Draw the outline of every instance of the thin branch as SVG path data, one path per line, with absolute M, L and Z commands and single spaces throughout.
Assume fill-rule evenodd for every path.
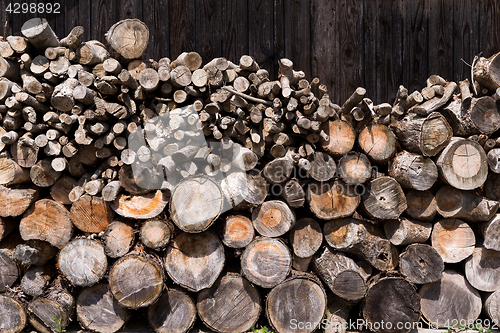
M 227 86 L 223 86 L 222 88 L 232 93 L 248 100 L 252 102 L 259 103 L 261 103 L 265 105 L 272 106 L 272 102 L 257 98 L 251 96 L 237 91 Z

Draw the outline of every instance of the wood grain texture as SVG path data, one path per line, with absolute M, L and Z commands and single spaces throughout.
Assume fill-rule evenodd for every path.
M 9 333 L 17 333 L 21 332 L 24 328 L 27 322 L 26 313 L 22 305 L 19 301 L 14 298 L 10 297 L 6 295 L 0 295 L 0 328 L 2 332 Z
M 248 51 L 249 55 L 253 56 L 261 68 L 266 68 L 271 73 L 277 73 L 277 60 L 274 56 L 273 51 L 273 42 L 274 38 L 273 13 L 274 7 L 272 2 L 264 0 L 258 0 L 256 1 L 248 1 L 248 26 L 252 27 L 248 32 Z M 284 21 L 284 13 L 282 13 L 283 19 Z
M 191 297 L 182 291 L 175 289 L 170 289 L 163 292 L 161 297 L 152 305 L 148 309 L 148 320 L 150 325 L 156 332 L 163 333 L 171 332 L 174 333 L 183 333 L 188 331 L 194 323 L 196 319 L 196 307 Z

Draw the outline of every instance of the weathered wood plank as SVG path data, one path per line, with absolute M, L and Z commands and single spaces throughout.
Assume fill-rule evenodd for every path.
M 220 31 L 222 23 L 221 14 L 222 10 L 220 2 L 216 0 L 202 0 L 204 1 L 199 1 L 195 7 L 196 13 L 196 32 L 195 34 L 196 48 L 203 59 L 204 64 L 215 57 L 226 56 L 222 54 L 222 39 L 218 32 Z M 185 52 L 190 50 L 181 50 Z
M 487 0 L 485 1 L 475 1 L 475 5 L 480 7 L 480 14 L 478 18 L 480 25 L 478 29 L 480 32 L 480 40 L 479 45 L 480 49 L 483 53 L 483 56 L 488 57 L 498 52 L 500 45 L 500 37 L 496 32 L 500 27 L 500 19 L 497 12 L 500 10 L 500 3 L 495 0 Z
M 143 21 L 148 27 L 150 31 L 149 42 L 145 54 L 145 58 L 158 60 L 163 57 L 169 56 L 170 52 L 169 37 L 172 25 L 171 24 L 171 20 L 167 19 L 170 12 L 169 4 L 169 0 L 151 0 L 147 2 L 143 2 Z
M 285 16 L 285 34 L 286 38 L 285 43 L 285 56 L 294 62 L 294 69 L 304 71 L 306 75 L 306 79 L 311 80 L 311 51 L 310 36 L 311 14 L 311 7 L 309 1 L 291 0 L 285 0 L 285 8 L 288 15 Z
M 173 61 L 181 52 L 196 51 L 201 52 L 201 48 L 196 48 L 195 38 L 196 32 L 195 21 L 196 21 L 195 17 L 194 0 L 188 0 L 182 1 L 176 0 L 172 0 L 168 2 L 169 17 L 170 19 L 169 31 L 170 41 L 169 50 L 170 57 Z
M 452 80 L 454 76 L 453 55 L 453 6 L 449 1 L 443 0 L 429 0 L 429 25 L 428 42 L 429 46 L 428 55 L 428 67 L 429 74 L 437 74 L 448 80 Z
M 472 65 L 473 57 L 480 52 L 479 45 L 479 41 L 480 31 L 478 30 L 479 24 L 479 17 L 478 17 L 480 9 L 477 5 L 478 2 L 474 0 L 458 0 L 453 2 L 454 7 L 453 26 L 454 27 L 453 34 L 453 54 L 454 80 L 457 81 L 463 80 L 467 78 L 471 81 L 470 67 L 465 64 L 462 60 Z
M 117 13 L 116 0 L 99 0 L 91 2 L 91 22 L 90 39 L 94 40 L 105 41 L 105 34 L 109 29 L 117 20 Z
M 234 1 L 230 0 L 224 0 L 222 3 L 222 21 L 223 23 L 221 27 L 222 43 L 222 56 L 235 63 L 237 63 L 242 55 L 248 54 L 248 34 L 246 33 L 249 29 L 248 22 L 247 8 L 248 4 L 247 0 Z
M 149 2 L 145 3 L 141 0 L 117 0 L 117 20 L 121 20 L 131 18 L 136 18 L 143 21 L 143 3 L 148 7 Z
M 91 31 L 91 15 L 89 15 L 89 8 L 91 7 L 90 0 L 69 0 L 65 2 L 66 4 L 66 11 L 64 16 L 65 20 L 65 24 L 66 30 L 64 33 L 59 31 L 55 31 L 57 35 L 61 38 L 67 33 L 69 33 L 74 26 L 81 26 L 84 28 L 84 32 L 82 36 L 81 35 L 81 40 L 89 40 Z
M 278 59 L 274 59 L 273 54 L 273 44 L 269 41 L 273 40 L 273 5 L 270 1 L 262 0 L 258 0 L 254 1 L 249 1 L 248 5 L 249 27 L 251 27 L 248 32 L 249 44 L 249 55 L 253 56 L 261 68 L 265 68 L 271 73 L 277 72 L 277 65 L 276 63 Z M 286 38 L 290 38 L 287 35 Z

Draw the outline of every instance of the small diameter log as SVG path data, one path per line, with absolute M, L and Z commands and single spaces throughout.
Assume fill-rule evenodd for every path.
M 92 40 L 84 43 L 80 45 L 78 49 L 75 51 L 78 60 L 80 64 L 89 66 L 98 65 L 102 66 L 102 62 L 109 58 L 110 54 L 102 43 L 96 40 Z
M 151 68 L 147 68 L 142 71 L 141 72 L 139 78 L 139 83 L 143 89 L 147 92 L 151 92 L 155 90 L 159 87 L 160 79 L 157 71 Z
M 110 207 L 118 214 L 126 218 L 147 219 L 155 217 L 162 212 L 168 203 L 167 196 L 160 189 L 155 192 L 151 192 L 143 195 L 128 195 L 121 193 L 117 197 L 113 202 L 110 202 Z
M 361 268 L 350 258 L 346 255 L 340 252 L 332 251 L 327 247 L 311 260 L 318 275 L 333 292 L 336 295 L 348 301 L 359 301 L 364 297 L 367 290 L 366 282 Z
M 273 288 L 267 297 L 266 308 L 266 315 L 272 328 L 277 332 L 284 333 L 291 333 L 298 332 L 297 328 L 301 325 L 300 332 L 309 333 L 314 332 L 321 322 L 325 314 L 327 301 L 326 293 L 320 283 L 311 278 L 305 276 L 291 279 Z
M 358 136 L 358 142 L 363 153 L 365 153 L 371 161 L 377 164 L 382 164 L 387 162 L 391 158 L 392 158 L 396 150 L 396 137 L 392 131 L 387 126 L 379 124 L 370 124 L 361 130 Z
M 19 301 L 14 298 L 7 295 L 0 295 L 0 319 L 2 331 L 6 333 L 21 333 L 26 325 L 27 321 L 26 313 L 23 306 Z
M 255 229 L 261 235 L 268 237 L 278 237 L 289 231 L 294 225 L 296 220 L 294 212 L 289 208 L 287 204 L 282 201 L 275 200 L 265 202 L 254 210 L 252 214 L 252 222 Z
M 108 43 L 114 52 L 127 62 L 134 59 L 138 59 L 142 57 L 148 44 L 149 36 L 149 29 L 144 23 L 137 19 L 125 19 L 127 20 L 122 20 L 114 24 L 105 35 L 107 43 Z
M 291 179 L 284 185 L 283 190 L 281 195 L 283 199 L 285 199 L 287 203 L 290 207 L 296 208 L 303 207 L 305 202 L 305 194 L 304 190 L 297 180 Z
M 445 270 L 442 274 L 442 278 L 435 282 L 423 285 L 419 292 L 422 315 L 435 327 L 444 328 L 451 322 L 456 320 L 464 322 L 475 322 L 480 315 L 482 306 L 481 302 L 481 298 L 477 290 L 472 287 L 460 273 L 452 270 Z
M 354 130 L 352 126 L 346 122 L 341 120 L 334 120 L 332 121 L 327 121 L 321 126 L 321 130 L 326 134 L 325 138 L 321 136 L 319 143 L 323 150 L 334 157 L 338 157 L 342 156 L 348 152 L 353 148 L 356 137 Z
M 13 160 L 20 166 L 24 168 L 31 168 L 37 163 L 38 157 L 39 148 L 35 144 L 31 134 L 29 132 L 24 135 L 14 144 L 10 145 L 10 150 Z
M 182 291 L 170 288 L 170 289 L 163 291 L 162 296 L 155 303 L 148 307 L 148 320 L 149 324 L 155 331 L 159 333 L 163 332 L 182 333 L 188 332 L 193 325 L 196 319 L 196 307 L 192 299 Z
M 431 234 L 432 230 L 432 223 L 424 222 L 410 219 L 403 217 L 398 219 L 392 220 L 388 220 L 384 222 L 384 228 L 385 234 L 387 238 L 392 244 L 397 245 L 407 245 L 413 243 L 422 243 L 426 242 L 429 238 Z
M 53 200 L 60 203 L 64 205 L 71 205 L 72 201 L 69 198 L 69 194 L 74 187 L 77 186 L 77 181 L 73 178 L 65 176 L 59 178 L 51 188 L 50 192 Z
M 431 188 L 437 180 L 438 176 L 438 171 L 436 165 L 430 158 L 426 158 L 420 155 L 403 151 L 395 156 L 391 163 L 391 167 L 389 171 L 389 175 L 399 182 L 403 188 L 413 189 L 421 191 L 427 190 Z
M 416 284 L 425 284 L 435 282 L 441 279 L 442 273 L 444 270 L 444 263 L 439 253 L 432 247 L 426 244 L 410 244 L 399 257 L 399 263 L 400 271 L 405 277 L 409 281 Z
M 490 134 L 494 132 L 500 128 L 500 113 L 497 106 L 496 102 L 493 98 L 488 96 L 484 96 L 484 97 L 472 99 L 470 109 L 469 115 L 472 122 L 477 129 L 482 133 L 486 134 Z
M 118 259 L 109 270 L 109 287 L 114 297 L 121 305 L 132 309 L 136 309 L 142 307 L 146 307 L 154 303 L 160 296 L 164 286 L 164 272 L 160 262 L 156 258 L 145 255 L 131 254 Z
M 474 233 L 468 224 L 458 219 L 444 219 L 435 223 L 431 236 L 432 247 L 442 256 L 444 263 L 457 263 L 467 258 L 473 253 L 476 241 Z
M 155 218 L 145 222 L 141 227 L 139 235 L 141 241 L 145 246 L 156 250 L 160 250 L 166 246 L 170 240 L 174 231 L 173 226 L 168 220 Z
M 261 300 L 258 289 L 252 285 L 243 277 L 237 274 L 231 273 L 219 279 L 211 288 L 202 290 L 198 295 L 196 305 L 199 317 L 207 327 L 222 333 L 245 332 L 252 328 L 256 323 L 259 317 L 261 310 Z
M 84 195 L 74 202 L 70 211 L 72 222 L 77 228 L 85 232 L 94 233 L 98 233 L 104 231 L 109 224 L 113 219 L 113 211 L 105 201 L 100 197 Z
M 84 289 L 80 292 L 76 301 L 76 313 L 78 322 L 86 329 L 97 332 L 104 333 L 113 333 L 117 331 L 127 322 L 128 316 L 128 312 L 127 308 L 119 304 L 109 289 L 107 284 L 102 283 Z
M 100 242 L 83 238 L 70 241 L 60 252 L 57 259 L 57 267 L 66 278 L 75 286 L 87 287 L 96 284 L 103 277 L 108 265 L 104 248 Z
M 19 216 L 25 212 L 38 198 L 39 194 L 39 191 L 35 189 L 16 189 L 5 187 L 0 185 L 0 217 L 14 217 Z
M 223 233 L 222 242 L 227 246 L 231 248 L 243 248 L 247 246 L 254 239 L 255 231 L 251 220 L 243 215 L 230 215 L 224 220 L 223 229 Z
M 60 249 L 66 245 L 71 238 L 73 231 L 73 224 L 72 224 L 69 211 L 61 204 L 48 199 L 43 199 L 38 201 L 26 211 L 20 223 L 19 229 L 21 236 L 25 241 L 33 239 L 45 241 Z
M 362 101 L 366 93 L 366 89 L 362 88 L 363 87 L 358 87 L 354 92 L 344 103 L 340 109 L 338 113 L 341 114 L 346 114 L 350 112 L 356 105 Z
M 217 183 L 208 177 L 198 176 L 184 180 L 177 185 L 172 196 L 170 207 L 170 212 L 173 222 L 182 230 L 188 232 L 200 232 L 205 230 L 217 219 L 221 212 L 224 204 L 224 199 L 222 191 Z
M 30 296 L 35 297 L 42 295 L 44 291 L 49 284 L 51 279 L 51 274 L 49 273 L 49 269 L 45 266 L 31 266 L 25 273 L 21 280 L 20 285 L 22 291 L 26 294 Z
M 21 28 L 21 32 L 28 40 L 38 53 L 43 54 L 46 48 L 51 47 L 56 47 L 60 46 L 59 41 L 53 30 L 51 28 L 46 19 L 42 18 L 34 18 L 25 22 Z
M 387 239 L 383 238 L 383 232 L 372 225 L 362 221 L 350 218 L 328 221 L 324 226 L 324 236 L 328 244 L 335 250 L 357 254 L 362 256 L 375 268 L 383 271 L 392 270 L 398 265 L 398 251 Z
M 9 257 L 7 253 L 3 252 L 0 252 L 0 292 L 6 292 L 14 283 L 18 279 L 20 272 L 17 264 L 14 260 Z
M 218 237 L 210 231 L 206 231 L 198 234 L 181 233 L 172 240 L 167 248 L 164 260 L 165 270 L 174 282 L 191 291 L 197 292 L 203 289 L 211 287 L 221 272 L 223 268 L 225 260 L 223 246 Z
M 424 115 L 425 116 L 430 114 L 435 111 L 439 110 L 442 107 L 449 101 L 457 87 L 457 84 L 454 82 L 449 82 L 444 86 L 444 90 L 442 96 L 433 98 L 421 104 L 413 106 L 410 111 L 420 115 Z
M 500 85 L 500 81 L 498 77 L 499 63 L 500 58 L 498 53 L 488 58 L 480 57 L 478 59 L 474 64 L 472 70 L 473 78 L 480 84 L 491 91 L 495 91 Z
M 370 285 L 363 303 L 363 317 L 366 324 L 366 328 L 376 332 L 387 333 L 408 333 L 417 323 L 420 319 L 421 312 L 420 305 L 420 298 L 412 284 L 402 278 L 396 277 L 386 277 L 378 280 Z M 386 323 L 382 326 L 380 323 Z
M 30 170 L 23 168 L 13 160 L 9 158 L 0 158 L 0 184 L 9 185 L 29 182 L 31 181 L 30 174 Z
M 362 207 L 371 218 L 378 220 L 396 219 L 406 210 L 407 206 L 406 198 L 400 184 L 395 179 L 385 176 L 384 177 L 380 177 L 371 181 L 367 185 L 364 193 L 362 196 Z
M 372 168 L 369 160 L 365 154 L 357 152 L 349 152 L 340 159 L 338 167 L 338 174 L 347 185 L 358 185 L 363 183 L 367 181 L 371 176 L 371 172 Z
M 290 231 L 289 239 L 294 253 L 297 257 L 302 258 L 308 258 L 313 256 L 317 252 L 321 245 L 323 241 L 323 236 L 321 228 L 319 224 L 314 219 L 308 218 L 303 218 L 297 221 L 297 222 Z
M 407 208 L 405 212 L 412 218 L 423 221 L 433 221 L 436 215 L 437 211 L 437 207 L 436 200 L 434 194 L 430 191 L 421 191 L 411 190 L 406 193 Z
M 114 221 L 107 226 L 102 237 L 104 248 L 106 255 L 112 258 L 116 258 L 121 257 L 128 253 L 130 249 L 133 244 L 135 238 L 134 229 L 129 225 L 123 222 L 118 221 Z
M 458 218 L 470 222 L 485 222 L 491 219 L 497 211 L 499 205 L 498 201 L 489 200 L 479 195 L 472 191 L 462 191 L 450 186 L 442 186 L 436 194 L 437 212 L 445 218 Z
M 188 67 L 183 66 L 179 66 L 175 68 L 170 72 L 170 80 L 173 86 L 178 88 L 187 86 L 191 83 L 192 79 L 192 74 Z
M 26 267 L 34 265 L 42 266 L 51 259 L 56 256 L 59 250 L 55 247 L 51 245 L 47 242 L 38 240 L 28 240 L 26 243 L 18 244 L 13 251 L 12 258 L 20 264 Z
M 292 256 L 288 248 L 280 239 L 276 239 L 264 237 L 259 237 L 247 246 L 241 257 L 241 269 L 246 278 L 251 282 L 265 288 L 272 288 L 283 282 L 290 271 L 292 262 Z
M 486 249 L 492 249 L 490 250 L 500 251 L 500 242 L 498 241 L 500 238 L 500 214 L 496 214 L 487 222 L 482 224 L 479 229 L 480 232 L 484 238 L 483 245 Z
M 51 105 L 56 109 L 63 112 L 67 112 L 71 110 L 75 105 L 75 101 L 73 96 L 73 92 L 76 87 L 81 84 L 75 78 L 69 78 L 63 82 L 55 87 L 51 99 Z
M 343 181 L 339 180 L 336 180 L 323 183 L 311 183 L 307 186 L 306 195 L 311 210 L 315 215 L 317 217 L 324 220 L 330 220 L 349 216 L 353 214 L 360 202 L 360 196 L 353 193 Z
M 464 190 L 472 190 L 481 186 L 486 180 L 488 173 L 487 157 L 482 147 L 476 142 L 471 140 L 459 138 L 453 138 L 439 156 L 436 162 L 439 172 L 439 176 L 446 182 L 457 189 Z
M 465 275 L 468 282 L 476 289 L 480 291 L 492 292 L 498 290 L 500 287 L 500 253 L 496 251 L 483 248 L 484 247 L 476 247 L 473 253 L 465 262 Z

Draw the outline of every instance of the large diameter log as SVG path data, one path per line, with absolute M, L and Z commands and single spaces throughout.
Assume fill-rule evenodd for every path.
M 500 289 L 500 252 L 499 252 L 481 247 L 476 247 L 473 253 L 465 262 L 465 275 L 468 282 L 476 289 L 481 291 L 492 292 Z
M 170 207 L 170 214 L 173 222 L 182 230 L 188 232 L 201 232 L 207 229 L 218 217 L 221 213 L 224 203 L 224 197 L 219 185 L 213 180 L 207 177 L 199 176 L 186 179 L 177 185 L 173 192 Z
M 100 242 L 83 238 L 70 241 L 60 252 L 57 259 L 57 267 L 68 280 L 75 286 L 80 286 L 85 287 L 94 285 L 103 277 L 108 265 L 104 248 Z
M 344 121 L 340 120 L 335 120 L 331 121 L 327 121 L 322 125 L 321 130 L 325 132 L 327 136 L 325 138 L 321 137 L 319 142 L 323 150 L 329 154 L 335 157 L 339 157 L 349 152 L 353 148 L 356 137 L 354 130 L 351 125 Z
M 0 185 L 0 217 L 12 217 L 19 216 L 25 212 L 38 198 L 39 194 L 39 191 L 35 189 L 14 189 L 6 187 Z
M 477 80 L 481 85 L 485 87 L 491 91 L 496 91 L 497 88 L 500 87 L 500 81 L 499 72 L 500 60 L 499 53 L 497 53 L 488 58 L 480 57 L 473 67 L 472 70 L 474 80 Z
M 343 181 L 338 179 L 332 181 L 319 183 L 319 182 L 310 183 L 307 187 L 306 192 L 306 196 L 311 210 L 319 219 L 328 220 L 335 219 L 349 216 L 353 214 L 360 202 L 360 196 L 352 192 Z
M 18 279 L 19 275 L 19 268 L 16 262 L 12 259 L 4 252 L 0 252 L 0 292 L 6 292 L 14 283 Z
M 363 317 L 368 329 L 375 332 L 392 333 L 408 333 L 415 327 L 420 318 L 420 298 L 412 284 L 402 278 L 396 277 L 387 277 L 382 278 L 370 285 L 363 303 Z
M 233 248 L 243 248 L 247 246 L 254 238 L 255 232 L 252 222 L 250 219 L 242 215 L 231 215 L 225 218 L 223 226 L 223 233 L 222 242 L 227 246 Z
M 320 283 L 306 277 L 301 277 L 288 280 L 272 289 L 267 298 L 266 307 L 266 315 L 272 328 L 277 332 L 282 333 L 309 333 L 314 332 L 319 325 L 324 316 L 326 310 L 327 300 L 326 294 Z
M 104 231 L 108 225 L 112 222 L 114 213 L 107 203 L 100 197 L 84 195 L 72 204 L 70 212 L 73 224 L 79 229 L 85 232 L 94 233 L 98 233 Z
M 486 96 L 479 98 L 474 98 L 471 103 L 469 115 L 472 122 L 477 129 L 482 133 L 486 134 L 490 134 L 494 132 L 500 128 L 500 113 L 497 106 L 496 102 L 493 98 L 488 96 Z
M 59 40 L 45 18 L 34 18 L 25 22 L 21 28 L 21 33 L 27 38 L 30 43 L 34 47 L 37 52 L 43 54 L 46 48 L 51 47 L 56 47 L 60 46 Z
M 33 239 L 45 241 L 60 249 L 66 245 L 71 238 L 73 231 L 73 226 L 69 211 L 61 204 L 48 199 L 43 199 L 38 201 L 28 209 L 21 220 L 19 228 L 21 236 L 25 241 Z
M 430 158 L 426 158 L 420 155 L 407 152 L 408 151 L 403 151 L 395 156 L 391 163 L 391 167 L 389 171 L 389 175 L 399 182 L 403 188 L 413 189 L 421 191 L 427 190 L 431 188 L 437 180 L 438 176 L 438 171 L 436 165 Z
M 439 172 L 439 176 L 446 182 L 457 189 L 464 190 L 472 190 L 483 185 L 486 180 L 488 173 L 488 166 L 486 154 L 481 146 L 477 142 L 466 139 L 458 138 L 452 138 L 452 140 L 440 154 L 436 162 Z
M 234 209 L 237 210 L 245 210 L 259 205 L 263 203 L 269 191 L 269 186 L 265 178 L 259 175 L 252 175 L 241 172 L 233 172 L 225 177 L 220 183 L 220 186 L 226 200 L 230 207 L 224 208 L 224 210 Z
M 426 221 L 433 221 L 437 213 L 437 206 L 434 194 L 430 190 L 424 191 L 411 190 L 406 193 L 407 208 L 405 212 L 411 217 L 417 220 Z
M 14 298 L 7 295 L 0 295 L 0 328 L 2 332 L 9 333 L 18 333 L 22 332 L 27 322 L 26 312 L 25 312 L 24 308 L 20 302 Z
M 108 31 L 105 35 L 107 41 L 111 48 L 115 52 L 123 59 L 127 62 L 131 60 L 141 58 L 145 51 L 148 44 L 149 36 L 149 29 L 144 23 L 137 19 L 127 19 L 115 23 Z
M 500 251 L 500 242 L 498 241 L 500 238 L 500 214 L 495 214 L 489 221 L 482 224 L 479 229 L 481 234 L 484 238 L 483 245 L 486 249 L 492 249 L 490 250 Z
M 433 327 L 444 328 L 448 326 L 456 320 L 464 322 L 475 322 L 481 312 L 482 305 L 480 296 L 477 290 L 472 287 L 460 273 L 452 270 L 445 270 L 442 274 L 442 278 L 435 282 L 423 285 L 419 292 L 421 299 L 421 310 L 422 314 Z
M 361 130 L 358 136 L 358 142 L 363 153 L 366 154 L 373 163 L 380 164 L 386 163 L 391 158 L 392 158 L 396 151 L 396 137 L 390 128 L 381 124 L 370 124 Z
M 165 333 L 169 332 L 176 333 L 184 333 L 189 331 L 193 325 L 196 319 L 196 307 L 192 299 L 182 291 L 174 289 L 168 289 L 162 293 L 162 296 L 152 305 L 148 307 L 148 321 L 150 326 L 158 333 Z
M 439 280 L 441 277 L 444 270 L 444 263 L 442 258 L 438 252 L 432 247 L 429 244 L 410 244 L 400 256 L 399 261 L 400 272 L 405 276 L 408 281 L 417 284 L 422 284 L 431 283 Z
M 426 117 L 421 117 L 413 113 L 407 114 L 402 120 L 398 122 L 394 129 L 399 142 L 403 148 L 408 150 L 411 152 L 421 154 L 425 156 L 434 156 L 439 153 L 442 149 L 448 145 L 453 134 L 452 129 L 445 118 L 439 112 L 434 112 Z
M 441 256 L 445 263 L 456 263 L 461 261 L 468 257 L 473 253 L 476 241 L 474 233 L 468 224 L 458 219 L 444 219 L 446 220 L 441 220 L 435 223 L 431 236 L 431 241 L 432 245 Z
M 102 237 L 104 247 L 106 255 L 112 258 L 116 258 L 121 257 L 128 253 L 134 241 L 135 237 L 133 228 L 129 225 L 123 222 L 118 221 L 114 221 L 107 226 Z
M 200 291 L 197 298 L 197 310 L 200 318 L 206 326 L 219 333 L 245 332 L 252 328 L 258 320 L 261 310 L 261 300 L 257 288 L 252 285 L 243 277 L 239 275 L 230 273 L 222 277 L 210 288 Z
M 445 218 L 455 218 L 462 219 L 469 222 L 485 222 L 489 220 L 494 216 L 498 209 L 499 204 L 498 201 L 489 200 L 479 195 L 472 191 L 462 191 L 450 186 L 442 186 L 436 194 L 437 212 Z
M 308 258 L 312 256 L 317 252 L 321 245 L 323 241 L 323 236 L 321 228 L 318 222 L 311 218 L 302 218 L 296 222 L 296 223 L 290 231 L 289 239 L 295 256 L 302 258 Z
M 496 323 L 500 322 L 500 291 L 498 290 L 488 295 L 484 301 L 484 310 L 486 314 L 492 321 L 492 323 L 488 325 L 486 325 L 486 321 L 484 327 L 488 326 L 491 327 Z
M 164 284 L 164 272 L 160 262 L 156 258 L 138 254 L 130 254 L 117 260 L 110 269 L 108 280 L 110 289 L 115 299 L 123 306 L 133 309 L 149 306 L 157 300 L 161 294 Z
M 128 312 L 127 308 L 119 304 L 109 289 L 107 284 L 102 283 L 83 289 L 80 293 L 76 301 L 76 313 L 78 322 L 86 329 L 101 333 L 113 333 L 119 330 L 126 322 L 128 318 Z
M 268 237 L 278 237 L 289 231 L 294 225 L 296 220 L 294 212 L 289 208 L 287 204 L 279 200 L 271 200 L 265 202 L 252 211 L 252 219 L 253 225 L 256 231 L 263 236 Z
M 313 258 L 312 262 L 315 270 L 318 275 L 333 292 L 335 294 L 340 297 L 349 301 L 357 301 L 362 299 L 365 295 L 367 288 L 366 282 L 363 276 L 362 269 L 350 258 L 346 255 L 340 252 L 331 251 L 327 246 L 323 251 Z
M 397 245 L 407 245 L 413 243 L 422 243 L 426 242 L 429 238 L 431 234 L 432 228 L 432 223 L 419 221 L 403 217 L 395 220 L 388 220 L 384 222 L 384 228 L 385 234 L 387 238 L 392 244 Z
M 246 278 L 251 282 L 265 288 L 271 288 L 279 284 L 284 281 L 290 271 L 292 262 L 292 256 L 287 246 L 281 240 L 264 237 L 259 237 L 247 246 L 241 257 L 241 269 Z
M 174 282 L 191 291 L 197 292 L 203 289 L 211 287 L 221 272 L 225 262 L 223 245 L 218 238 L 210 231 L 196 234 L 184 233 L 179 234 L 172 240 L 167 248 L 164 260 L 166 270 L 168 274 Z
M 0 184 L 9 185 L 29 182 L 31 181 L 30 174 L 30 170 L 22 167 L 17 163 L 13 160 L 9 158 L 0 158 Z
M 362 206 L 363 208 L 371 218 L 378 220 L 396 219 L 406 210 L 407 206 L 406 198 L 400 184 L 395 179 L 385 176 L 384 177 L 380 177 L 369 182 L 366 187 L 364 194 L 362 196 Z
M 162 212 L 168 203 L 167 196 L 160 190 L 141 195 L 127 195 L 121 192 L 114 201 L 110 203 L 110 207 L 118 214 L 126 218 L 147 219 L 155 217 Z
M 351 218 L 346 218 L 329 221 L 324 226 L 324 235 L 327 242 L 333 249 L 345 252 L 349 252 L 363 256 L 374 268 L 385 271 L 394 269 L 398 263 L 398 250 L 388 240 L 383 237 L 383 232 L 372 225 L 362 221 Z

